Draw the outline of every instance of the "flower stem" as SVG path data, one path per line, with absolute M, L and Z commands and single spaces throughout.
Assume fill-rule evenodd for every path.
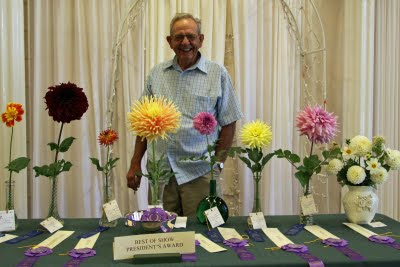
M 13 171 L 9 170 L 9 181 L 8 200 L 6 209 L 9 210 L 15 208 L 13 207 L 12 206 L 12 195 L 11 188 L 12 176 L 12 172 Z M 11 130 L 10 148 L 9 151 L 9 164 L 11 163 L 12 151 L 13 133 L 14 127 L 12 127 Z
M 108 181 L 109 171 L 111 171 L 106 168 L 108 167 L 106 167 L 109 161 L 109 146 L 107 146 L 107 152 L 105 170 L 105 203 L 109 202 L 110 201 L 109 198 L 109 191 L 108 193 L 109 189 Z
M 54 176 L 52 178 L 52 191 L 51 202 L 50 207 L 49 214 L 53 214 L 54 209 L 56 205 L 55 206 L 55 202 L 58 201 L 55 199 L 57 192 L 57 178 L 58 177 Z M 59 149 L 63 129 L 64 123 L 62 123 L 61 126 L 59 133 L 57 144 L 57 146 L 54 163 L 56 163 L 58 159 Z
M 211 176 L 211 180 L 214 180 L 213 170 L 214 164 L 213 159 L 212 161 L 212 156 L 210 151 L 208 151 L 210 159 Z M 209 144 L 208 135 L 206 135 L 207 146 L 207 150 L 208 150 Z

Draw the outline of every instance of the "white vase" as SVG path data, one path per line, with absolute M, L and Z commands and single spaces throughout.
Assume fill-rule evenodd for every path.
M 374 191 L 373 187 L 369 186 L 348 186 L 349 190 L 343 197 L 343 204 L 347 218 L 351 223 L 362 224 L 366 224 L 370 223 L 373 219 L 377 211 L 379 201 L 378 197 Z

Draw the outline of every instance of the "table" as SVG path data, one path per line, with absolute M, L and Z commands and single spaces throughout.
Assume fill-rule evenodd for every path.
M 345 214 L 332 214 L 330 215 L 315 215 L 314 222 L 339 237 L 348 240 L 352 249 L 362 254 L 368 260 L 361 262 L 354 262 L 333 248 L 323 246 L 319 241 L 306 244 L 312 254 L 320 258 L 326 266 L 400 266 L 400 251 L 393 248 L 370 242 L 363 236 L 341 224 L 346 221 Z M 140 265 L 136 264 L 133 266 L 227 266 L 231 267 L 238 266 L 308 266 L 306 262 L 291 253 L 280 250 L 265 250 L 275 245 L 267 238 L 267 242 L 251 242 L 255 245 L 248 248 L 257 258 L 253 261 L 241 261 L 229 247 L 226 252 L 214 253 L 209 253 L 200 247 L 196 247 L 197 262 L 193 262 L 162 264 L 146 264 Z M 85 260 L 80 266 L 132 266 L 131 260 L 113 261 L 112 248 L 113 237 L 138 234 L 139 230 L 124 226 L 122 218 L 116 228 L 109 229 L 101 234 L 94 248 L 97 252 L 96 256 Z M 53 254 L 39 259 L 35 266 L 62 266 L 69 260 L 69 256 L 60 256 L 59 254 L 66 253 L 78 243 L 76 236 L 94 230 L 98 225 L 98 219 L 65 219 L 65 224 L 63 230 L 75 230 L 74 234 L 56 247 Z M 0 244 L 0 262 L 2 267 L 15 266 L 24 258 L 23 252 L 27 249 L 18 247 L 36 244 L 49 237 L 49 232 L 13 245 Z M 283 232 L 298 222 L 299 216 L 266 216 L 267 226 L 279 228 Z M 377 214 L 375 220 L 385 223 L 388 227 L 380 228 L 365 227 L 379 234 L 390 232 L 394 235 L 400 235 L 400 223 L 384 215 Z M 234 228 L 242 235 L 247 228 L 247 217 L 230 217 L 224 227 Z M 9 234 L 21 235 L 38 228 L 40 220 L 19 220 L 19 230 Z M 297 244 L 317 239 L 312 234 L 304 230 L 297 235 L 288 237 Z M 188 218 L 188 229 L 203 233 L 207 228 L 197 222 L 197 218 Z M 174 229 L 174 231 L 186 231 L 183 229 Z

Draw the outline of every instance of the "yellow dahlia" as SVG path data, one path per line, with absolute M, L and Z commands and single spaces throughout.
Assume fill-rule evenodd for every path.
M 175 133 L 179 127 L 181 114 L 173 102 L 163 97 L 152 96 L 152 97 L 145 96 L 141 101 L 137 101 L 131 106 L 131 111 L 127 113 L 128 117 L 128 129 L 137 135 L 147 139 L 149 143 L 160 137 L 164 139 L 168 138 L 168 133 Z
M 267 124 L 258 120 L 245 124 L 241 130 L 240 135 L 241 142 L 245 145 L 249 146 L 251 148 L 256 148 L 260 149 L 267 146 L 271 143 L 272 137 L 271 127 Z

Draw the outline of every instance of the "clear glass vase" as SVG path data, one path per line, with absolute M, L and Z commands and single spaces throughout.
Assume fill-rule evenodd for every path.
M 57 187 L 58 177 L 51 177 L 51 185 L 52 183 L 51 192 L 51 198 L 48 215 L 47 218 L 52 217 L 56 219 L 62 224 L 64 224 L 64 220 L 60 217 L 58 209 L 57 196 Z
M 207 223 L 205 214 L 204 212 L 209 209 L 215 207 L 217 207 L 221 215 L 225 222 L 228 220 L 229 216 L 229 209 L 227 205 L 223 199 L 217 196 L 216 191 L 216 180 L 210 180 L 210 191 L 209 196 L 206 197 L 199 202 L 196 213 L 198 221 L 203 224 Z
M 105 204 L 109 202 L 114 199 L 114 191 L 113 189 L 111 175 L 104 175 L 103 186 L 103 204 Z M 118 220 L 116 220 L 109 222 L 107 218 L 106 214 L 102 208 L 102 216 L 99 221 L 99 225 L 105 227 L 116 227 L 118 223 Z
M 15 228 L 16 231 L 18 227 L 18 220 L 15 209 L 14 200 L 15 185 L 15 181 L 6 181 L 5 184 L 5 189 L 6 195 L 5 193 L 6 199 L 6 210 L 14 210 Z
M 260 178 L 255 175 L 253 175 L 253 183 L 254 187 L 253 200 L 253 204 L 252 213 L 255 213 L 263 211 L 261 210 L 260 191 Z M 253 229 L 253 225 L 250 216 L 247 219 L 247 221 L 249 229 Z
M 313 225 L 314 223 L 314 219 L 313 214 L 305 215 L 304 216 L 303 211 L 300 203 L 300 224 L 309 225 Z M 311 187 L 310 182 L 309 180 L 305 187 L 303 187 L 303 196 L 313 195 L 312 194 L 312 185 Z
M 150 205 L 163 206 L 163 199 L 164 189 L 167 183 L 165 182 L 167 181 L 160 179 L 162 180 L 153 181 L 155 180 L 149 180 L 150 189 L 151 199 Z

